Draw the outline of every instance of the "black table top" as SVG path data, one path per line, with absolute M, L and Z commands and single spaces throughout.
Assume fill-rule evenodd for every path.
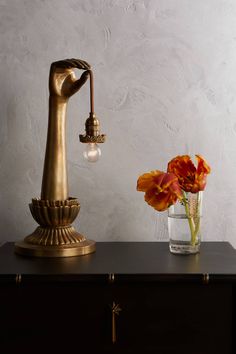
M 20 274 L 23 277 L 45 277 L 49 276 L 50 278 L 71 277 L 80 278 L 92 276 L 108 276 L 112 274 L 123 277 L 139 276 L 140 277 L 149 276 L 149 278 L 164 279 L 177 279 L 178 277 L 191 278 L 208 275 L 213 279 L 227 279 L 236 280 L 236 251 L 228 242 L 203 242 L 201 246 L 201 253 L 194 255 L 174 255 L 170 253 L 167 242 L 98 242 L 96 245 L 96 253 L 79 257 L 59 258 L 37 258 L 25 257 L 14 254 L 14 243 L 7 243 L 0 247 L 0 280 Z

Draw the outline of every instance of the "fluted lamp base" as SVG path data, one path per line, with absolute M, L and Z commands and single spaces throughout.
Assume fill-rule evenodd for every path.
M 96 247 L 94 241 L 90 240 L 86 240 L 76 244 L 65 245 L 55 246 L 50 246 L 36 245 L 25 242 L 27 241 L 22 241 L 15 243 L 15 253 L 25 256 L 40 257 L 68 257 L 79 256 L 89 254 L 95 252 Z
M 33 217 L 41 225 L 36 228 L 34 232 L 21 241 L 15 243 L 15 253 L 25 256 L 42 257 L 71 257 L 84 255 L 95 252 L 95 241 L 89 240 L 75 230 L 75 229 L 71 224 L 78 215 L 80 208 L 80 204 L 76 198 L 70 198 L 64 201 L 47 201 L 34 198 L 29 206 Z

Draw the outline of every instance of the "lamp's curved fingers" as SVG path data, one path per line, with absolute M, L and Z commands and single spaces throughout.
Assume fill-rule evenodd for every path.
M 52 67 L 55 68 L 62 68 L 67 69 L 76 68 L 84 70 L 89 70 L 91 66 L 85 61 L 79 59 L 75 59 L 71 58 L 73 59 L 68 59 L 57 61 L 53 63 L 52 62 Z
M 84 84 L 87 80 L 89 76 L 89 72 L 87 71 L 85 71 L 78 80 L 74 81 L 74 82 L 71 89 L 71 95 L 72 95 L 78 91 Z
M 80 59 L 75 59 L 73 58 L 69 60 L 75 64 L 75 68 L 76 67 L 79 69 L 89 70 L 91 68 L 90 64 L 85 61 Z

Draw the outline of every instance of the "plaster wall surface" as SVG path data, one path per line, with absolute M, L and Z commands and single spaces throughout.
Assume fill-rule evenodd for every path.
M 102 147 L 102 159 L 96 164 L 88 164 L 82 157 L 83 145 L 79 143 L 79 135 L 84 129 L 84 122 L 89 112 L 89 85 L 84 86 L 69 102 L 67 131 L 68 153 L 68 167 L 70 195 L 78 197 L 81 204 L 81 211 L 75 225 L 81 233 L 97 241 L 151 241 L 168 239 L 167 213 L 157 213 L 143 201 L 143 193 L 136 192 L 136 182 L 139 175 L 154 169 L 165 170 L 167 162 L 176 155 L 188 153 L 192 155 L 199 153 L 207 159 L 212 168 L 204 195 L 203 240 L 228 240 L 236 248 L 236 8 L 236 1 L 232 0 L 17 0 L 0 0 L 0 152 L 0 210 L 1 242 L 21 239 L 33 231 L 36 226 L 27 205 L 32 198 L 40 195 L 47 127 L 48 105 L 48 76 L 50 64 L 56 60 L 74 57 L 86 60 L 93 66 L 95 77 L 95 110 L 101 122 L 103 132 L 107 134 L 107 141 Z

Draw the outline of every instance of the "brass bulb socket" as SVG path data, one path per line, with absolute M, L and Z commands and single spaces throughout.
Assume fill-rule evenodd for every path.
M 106 135 L 102 134 L 102 135 L 95 136 L 83 135 L 79 135 L 80 141 L 82 143 L 98 143 L 96 144 L 104 143 L 106 139 Z
M 80 142 L 85 143 L 104 143 L 106 138 L 106 135 L 104 134 L 100 134 L 100 124 L 99 120 L 96 116 L 95 113 L 90 113 L 90 115 L 87 119 L 85 125 L 85 130 L 86 134 L 84 135 L 79 135 L 80 139 Z

